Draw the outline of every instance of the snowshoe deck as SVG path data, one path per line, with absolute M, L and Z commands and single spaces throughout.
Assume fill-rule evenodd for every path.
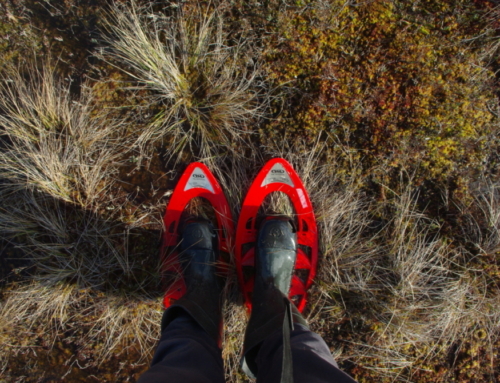
M 273 192 L 283 192 L 291 199 L 295 212 L 294 219 L 296 223 L 298 247 L 296 260 L 290 290 L 289 297 L 301 313 L 307 304 L 307 290 L 312 285 L 316 272 L 318 253 L 317 227 L 312 205 L 306 190 L 298 175 L 287 161 L 281 158 L 269 160 L 258 174 L 245 197 L 238 221 L 235 248 L 235 254 L 236 264 L 240 286 L 242 286 L 245 304 L 250 312 L 252 307 L 252 295 L 254 281 L 255 247 L 258 230 L 257 214 L 266 196 Z
M 230 253 L 231 243 L 234 233 L 232 217 L 230 209 L 221 187 L 209 169 L 202 163 L 194 162 L 187 167 L 176 186 L 169 202 L 163 219 L 165 231 L 162 238 L 161 255 L 162 259 L 161 272 L 166 291 L 164 296 L 163 303 L 165 309 L 185 294 L 186 286 L 182 275 L 182 271 L 178 257 L 180 249 L 179 244 L 180 237 L 179 228 L 182 214 L 191 199 L 199 197 L 208 200 L 214 209 L 217 223 L 216 231 L 218 235 L 218 248 L 220 253 Z M 224 267 L 222 259 L 219 268 L 221 272 L 227 271 L 227 266 Z

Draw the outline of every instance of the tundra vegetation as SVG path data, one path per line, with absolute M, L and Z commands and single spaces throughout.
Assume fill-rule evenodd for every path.
M 309 190 L 319 224 L 321 259 L 306 315 L 313 330 L 324 337 L 341 368 L 361 382 L 492 382 L 500 380 L 500 234 L 499 131 L 500 9 L 496 1 L 386 0 L 200 1 L 0 0 L 0 371 L 1 381 L 36 382 L 41 380 L 105 382 L 134 381 L 147 367 L 157 340 L 162 310 L 159 268 L 159 247 L 164 209 L 179 176 L 190 161 L 203 161 L 215 172 L 231 204 L 235 221 L 245 192 L 262 164 L 279 155 L 292 163 Z M 233 269 L 225 287 L 223 354 L 228 382 L 247 382 L 238 365 L 246 319 Z M 276 194 L 268 201 L 267 210 L 293 214 L 286 197 Z

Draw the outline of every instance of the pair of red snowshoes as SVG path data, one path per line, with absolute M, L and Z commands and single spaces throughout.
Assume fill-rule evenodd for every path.
M 182 214 L 191 199 L 198 197 L 206 199 L 212 206 L 216 216 L 219 252 L 230 254 L 234 246 L 235 262 L 239 280 L 243 293 L 245 304 L 250 311 L 252 307 L 252 294 L 254 283 L 254 262 L 255 248 L 259 226 L 258 217 L 259 209 L 268 195 L 273 192 L 282 192 L 288 196 L 293 205 L 295 213 L 290 219 L 297 236 L 297 254 L 289 293 L 289 297 L 301 313 L 307 304 L 307 291 L 313 281 L 316 271 L 318 252 L 317 227 L 311 202 L 301 180 L 290 164 L 285 159 L 277 158 L 267 162 L 252 184 L 244 200 L 235 233 L 230 209 L 221 187 L 209 169 L 201 163 L 191 163 L 181 177 L 168 204 L 164 218 L 164 232 L 162 246 L 162 274 L 175 277 L 173 281 L 169 280 L 163 303 L 166 309 L 186 292 L 186 285 L 182 277 L 181 265 L 178 258 L 179 228 Z M 228 268 L 221 259 L 219 268 L 222 273 Z

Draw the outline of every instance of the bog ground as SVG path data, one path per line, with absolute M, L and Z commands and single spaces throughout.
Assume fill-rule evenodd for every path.
M 162 215 L 177 180 L 189 162 L 202 161 L 212 170 L 225 190 L 236 223 L 242 199 L 256 174 L 268 158 L 285 157 L 302 177 L 315 209 L 320 232 L 320 264 L 306 314 L 313 330 L 324 336 L 341 368 L 361 382 L 493 382 L 499 380 L 500 276 L 499 112 L 499 8 L 495 1 L 248 1 L 116 2 L 101 0 L 0 0 L 0 197 L 0 382 L 133 382 L 147 367 L 159 335 L 162 296 L 158 270 Z M 223 352 L 228 382 L 247 381 L 238 366 L 246 317 L 233 269 L 227 279 Z M 285 197 L 274 194 L 265 208 L 293 214 Z

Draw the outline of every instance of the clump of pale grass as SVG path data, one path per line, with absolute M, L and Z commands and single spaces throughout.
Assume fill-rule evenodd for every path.
M 5 69 L 0 80 L 0 132 L 3 136 L 2 147 L 0 154 L 0 177 L 8 181 L 9 188 L 14 191 L 25 189 L 37 190 L 64 201 L 77 204 L 85 208 L 92 206 L 110 187 L 117 169 L 116 164 L 118 153 L 125 143 L 118 124 L 113 120 L 109 114 L 94 105 L 92 93 L 90 87 L 82 86 L 80 97 L 74 97 L 71 92 L 69 83 L 57 78 L 49 62 L 39 71 L 34 64 L 23 68 L 10 67 Z
M 84 86 L 79 97 L 71 95 L 70 85 L 57 78 L 49 62 L 40 71 L 33 64 L 22 69 L 11 67 L 4 72 L 0 86 L 0 131 L 3 136 L 3 149 L 0 153 L 1 196 L 4 203 L 0 211 L 0 228 L 4 234 L 14 237 L 32 264 L 36 265 L 35 277 L 54 283 L 70 279 L 82 286 L 99 288 L 106 284 L 109 276 L 115 271 L 126 275 L 130 273 L 126 252 L 119 250 L 127 240 L 125 226 L 102 218 L 97 214 L 102 212 L 101 201 L 108 199 L 108 193 L 118 169 L 118 160 L 126 141 L 120 130 L 120 124 L 94 104 L 91 89 Z
M 345 187 L 334 189 L 323 181 L 323 185 L 317 189 L 313 189 L 312 198 L 318 203 L 316 207 L 320 237 L 321 250 L 323 261 L 320 272 L 321 279 L 329 284 L 329 290 L 341 290 L 360 293 L 360 296 L 372 297 L 374 286 L 370 285 L 373 276 L 374 261 L 376 254 L 376 248 L 371 237 L 376 235 L 376 230 L 373 234 L 368 231 L 371 222 L 368 215 L 370 203 L 361 193 L 350 187 Z M 325 173 L 319 175 L 320 179 L 329 176 L 325 169 Z
M 487 66 L 491 65 L 499 57 L 500 51 L 500 40 L 497 33 L 498 27 L 498 21 L 500 14 L 500 6 L 497 5 L 483 15 L 487 21 L 486 27 L 483 29 L 481 34 L 470 40 L 482 40 L 481 48 L 480 53 L 480 58 L 484 61 Z
M 373 333 L 365 342 L 355 342 L 351 358 L 364 364 L 376 362 L 377 373 L 395 377 L 406 368 L 413 368 L 417 358 L 430 358 L 465 339 L 473 338 L 477 329 L 484 329 L 488 337 L 496 337 L 500 317 L 498 288 L 496 288 L 486 270 L 460 263 L 467 257 L 466 250 L 460 246 L 452 246 L 440 232 L 440 225 L 418 210 L 416 206 L 418 195 L 406 187 L 401 194 L 395 194 L 390 201 L 392 219 L 379 234 L 380 254 L 372 283 L 380 289 L 375 294 L 371 312 L 366 314 L 371 317 Z M 486 211 L 489 220 L 497 220 L 490 204 Z M 491 236 L 483 237 L 483 243 L 497 243 Z M 474 227 L 476 233 L 483 232 Z
M 436 318 L 436 314 L 444 309 L 446 293 L 451 285 L 453 274 L 451 269 L 453 257 L 448 245 L 438 234 L 439 225 L 416 209 L 417 196 L 407 187 L 401 194 L 395 195 L 392 201 L 393 209 L 393 218 L 384 231 L 385 252 L 383 261 L 379 265 L 380 271 L 376 274 L 382 289 L 383 304 L 379 305 L 381 311 L 375 314 L 379 323 L 371 341 L 373 345 L 386 350 L 396 350 L 400 353 L 401 359 L 381 360 L 388 370 L 392 368 L 399 369 L 414 362 L 407 352 L 410 346 L 418 346 L 446 338 L 446 326 Z
M 101 303 L 95 306 L 96 318 L 94 324 L 84 338 L 84 340 L 94 343 L 94 339 L 98 341 L 98 355 L 104 359 L 110 356 L 117 350 L 132 347 L 140 352 L 140 358 L 137 362 L 147 360 L 151 357 L 154 350 L 153 347 L 156 343 L 159 337 L 162 312 L 161 304 L 158 300 L 149 298 L 145 296 L 117 296 L 109 295 L 104 297 Z
M 473 202 L 465 203 L 458 201 L 457 204 L 463 215 L 465 221 L 461 228 L 464 237 L 475 250 L 481 254 L 493 254 L 500 250 L 500 186 L 490 181 L 482 179 L 471 186 Z
M 133 345 L 146 353 L 158 334 L 160 310 L 146 291 L 151 291 L 151 278 L 137 278 L 135 273 L 155 275 L 155 271 L 148 271 L 137 261 L 145 256 L 136 251 L 133 258 L 129 257 L 130 228 L 119 220 L 120 206 L 110 211 L 106 208 L 114 202 L 109 192 L 118 171 L 119 159 L 124 153 L 127 139 L 118 120 L 94 103 L 91 87 L 84 86 L 79 96 L 73 95 L 68 84 L 56 77 L 53 69 L 47 64 L 39 71 L 34 65 L 23 69 L 10 67 L 3 74 L 0 85 L 0 131 L 3 137 L 0 158 L 0 194 L 3 203 L 0 209 L 0 235 L 23 251 L 24 274 L 29 281 L 6 292 L 0 308 L 1 330 L 5 336 L 30 336 L 31 329 L 38 329 L 51 334 L 57 334 L 69 327 L 74 329 L 82 325 L 85 331 L 79 333 L 81 342 L 100 342 L 98 353 L 104 360 L 116 350 Z M 16 347 L 14 341 L 5 344 L 5 348 Z M 145 254 L 151 250 L 142 246 Z M 98 293 L 99 299 L 91 298 Z
M 71 318 L 70 308 L 75 302 L 75 295 L 77 287 L 72 284 L 45 285 L 38 283 L 30 283 L 23 286 L 16 286 L 16 289 L 7 294 L 7 298 L 1 303 L 0 315 L 2 319 L 0 328 L 3 332 L 7 332 L 21 324 L 26 325 L 28 332 L 35 324 L 34 318 L 46 326 L 45 329 L 51 332 L 66 328 Z
M 500 248 L 500 196 L 498 184 L 482 179 L 472 186 L 473 200 L 467 204 L 456 202 L 463 213 L 462 238 L 463 245 L 456 249 L 457 256 L 456 277 L 448 290 L 446 299 L 447 307 L 441 314 L 441 321 L 446 324 L 447 332 L 457 339 L 478 330 L 482 330 L 486 333 L 491 345 L 497 339 L 500 326 L 500 290 L 498 286 L 498 279 L 500 267 L 497 259 Z
M 448 290 L 446 291 L 443 310 L 437 313 L 437 321 L 441 324 L 443 335 L 449 343 L 454 341 L 458 343 L 462 341 L 473 337 L 475 331 L 480 330 L 484 331 L 484 335 L 487 339 L 489 344 L 493 344 L 499 335 L 498 331 L 500 324 L 500 292 L 494 281 L 492 280 L 492 276 L 488 276 L 486 271 L 476 268 L 469 270 L 464 268 L 456 279 L 449 286 Z
M 0 307 L 0 331 L 5 338 L 3 355 L 14 352 L 9 347 L 17 345 L 19 334 L 24 334 L 43 333 L 46 341 L 54 342 L 57 336 L 61 336 L 61 330 L 78 336 L 76 343 L 84 348 L 89 344 L 94 346 L 94 351 L 100 362 L 105 361 L 110 355 L 128 348 L 135 348 L 143 359 L 147 359 L 158 336 L 161 319 L 161 313 L 159 302 L 143 297 L 122 297 L 83 290 L 74 284 L 60 283 L 56 285 L 36 282 L 18 286 L 7 294 Z
M 146 7 L 141 7 L 133 2 L 129 5 L 115 4 L 109 14 L 106 41 L 110 47 L 105 57 L 133 78 L 136 84 L 132 89 L 146 91 L 141 98 L 155 114 L 152 122 L 139 134 L 138 142 L 143 148 L 147 143 L 168 137 L 171 141 L 170 146 L 175 153 L 187 146 L 191 151 L 199 151 L 202 157 L 209 157 L 217 151 L 225 151 L 241 140 L 249 125 L 262 115 L 264 107 L 262 85 L 259 79 L 260 72 L 257 64 L 249 56 L 252 49 L 244 38 L 232 43 L 223 28 L 222 16 L 218 10 L 212 12 L 195 9 L 190 15 L 178 10 L 172 18 Z
M 34 284 L 28 284 L 24 286 L 16 285 L 14 289 L 4 294 L 4 298 L 0 302 L 0 332 L 1 336 L 0 349 L 0 360 L 6 369 L 10 358 L 16 358 L 18 352 L 35 343 L 32 338 L 40 324 L 42 333 L 53 334 L 58 331 L 67 329 L 66 325 L 70 319 L 71 314 L 68 309 L 73 300 L 74 286 L 65 285 L 45 287 Z M 49 336 L 49 342 L 55 342 L 55 336 Z

